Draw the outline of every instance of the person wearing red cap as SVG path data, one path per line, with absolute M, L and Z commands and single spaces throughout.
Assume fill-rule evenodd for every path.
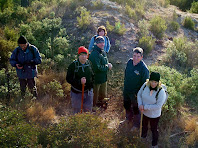
M 66 78 L 67 82 L 71 84 L 71 101 L 74 114 L 75 113 L 79 113 L 81 110 L 81 105 L 82 89 L 82 85 L 83 83 L 85 87 L 84 90 L 84 96 L 83 109 L 85 112 L 90 111 L 92 110 L 93 102 L 93 86 L 94 76 L 91 65 L 90 61 L 86 58 L 88 58 L 88 48 L 87 50 L 84 46 L 80 46 L 78 49 L 78 59 L 71 63 L 68 68 Z

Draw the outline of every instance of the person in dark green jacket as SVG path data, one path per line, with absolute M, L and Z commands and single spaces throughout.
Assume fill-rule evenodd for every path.
M 105 51 L 103 50 L 104 48 L 105 41 L 103 37 L 102 36 L 98 36 L 95 41 L 96 42 L 96 46 L 95 44 L 93 50 L 91 53 L 89 57 L 89 59 L 92 63 L 94 74 L 94 91 L 93 106 L 103 106 L 104 98 L 108 97 L 107 96 L 107 72 L 112 69 L 112 64 L 108 62 L 108 59 Z

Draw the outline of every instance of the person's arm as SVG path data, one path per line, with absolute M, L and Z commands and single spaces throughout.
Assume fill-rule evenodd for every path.
M 107 54 L 109 51 L 111 46 L 109 38 L 106 36 L 107 45 L 106 50 Z
M 163 105 L 166 97 L 166 94 L 164 90 L 162 88 L 159 93 L 157 98 L 157 102 L 154 104 L 148 104 L 144 105 L 144 110 L 154 110 L 162 108 Z
M 89 54 L 91 52 L 94 45 L 94 37 L 92 37 L 90 42 L 89 46 L 88 50 L 89 48 Z
M 141 105 L 143 105 L 142 98 L 142 94 L 144 90 L 142 89 L 145 89 L 146 82 L 141 86 L 140 90 L 139 90 L 137 95 L 138 107 Z
M 12 53 L 12 54 L 9 60 L 11 65 L 14 67 L 16 67 L 16 64 L 19 64 L 16 56 L 17 56 L 17 49 L 18 51 L 17 47 Z
M 89 58 L 89 59 L 92 63 L 93 69 L 95 72 L 103 71 L 107 71 L 109 68 L 108 69 L 108 64 L 103 65 L 100 63 L 100 59 L 99 55 L 98 55 L 94 53 L 94 55 L 91 55 Z
M 66 79 L 68 83 L 74 86 L 81 85 L 81 80 L 79 80 L 74 77 L 75 63 L 73 63 L 69 65 L 67 72 Z
M 35 57 L 33 60 L 34 64 L 36 65 L 41 64 L 41 57 L 38 49 L 34 46 L 33 46 Z M 30 46 L 30 48 L 31 48 L 31 47 Z

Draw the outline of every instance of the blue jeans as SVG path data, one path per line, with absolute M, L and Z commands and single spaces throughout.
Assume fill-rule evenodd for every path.
M 91 111 L 93 106 L 93 89 L 90 90 L 85 92 L 84 92 L 83 107 L 83 111 L 86 112 Z M 71 91 L 71 101 L 74 114 L 79 113 L 81 110 L 81 105 L 82 93 L 75 93 Z

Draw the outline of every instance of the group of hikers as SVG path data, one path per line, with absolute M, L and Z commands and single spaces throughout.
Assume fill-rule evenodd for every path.
M 96 111 L 96 109 L 106 107 L 108 99 L 107 90 L 107 74 L 112 68 L 112 64 L 108 60 L 107 55 L 110 49 L 110 43 L 105 26 L 100 26 L 97 30 L 97 34 L 91 38 L 89 49 L 88 49 L 81 45 L 78 49 L 78 58 L 69 65 L 66 77 L 67 82 L 71 84 L 71 103 L 74 114 L 79 113 L 83 109 L 84 112 L 92 111 Z M 144 139 L 147 137 L 148 125 L 149 121 L 152 133 L 152 147 L 157 148 L 158 140 L 158 124 L 161 114 L 162 107 L 166 98 L 165 90 L 162 88 L 160 80 L 160 74 L 157 72 L 152 72 L 149 77 L 149 71 L 146 64 L 143 61 L 143 49 L 139 47 L 133 48 L 133 55 L 127 63 L 125 71 L 124 79 L 123 102 L 126 113 L 125 120 L 121 121 L 120 124 L 133 124 L 131 131 L 137 130 L 140 126 L 140 119 L 142 114 L 142 127 L 141 138 Z M 30 44 L 24 36 L 20 36 L 18 40 L 18 47 L 13 52 L 10 59 L 10 64 L 14 67 L 16 67 L 17 75 L 19 79 L 22 97 L 24 97 L 27 85 L 35 98 L 38 97 L 36 88 L 35 79 L 37 75 L 37 65 L 41 63 L 41 57 L 38 50 L 35 46 Z

